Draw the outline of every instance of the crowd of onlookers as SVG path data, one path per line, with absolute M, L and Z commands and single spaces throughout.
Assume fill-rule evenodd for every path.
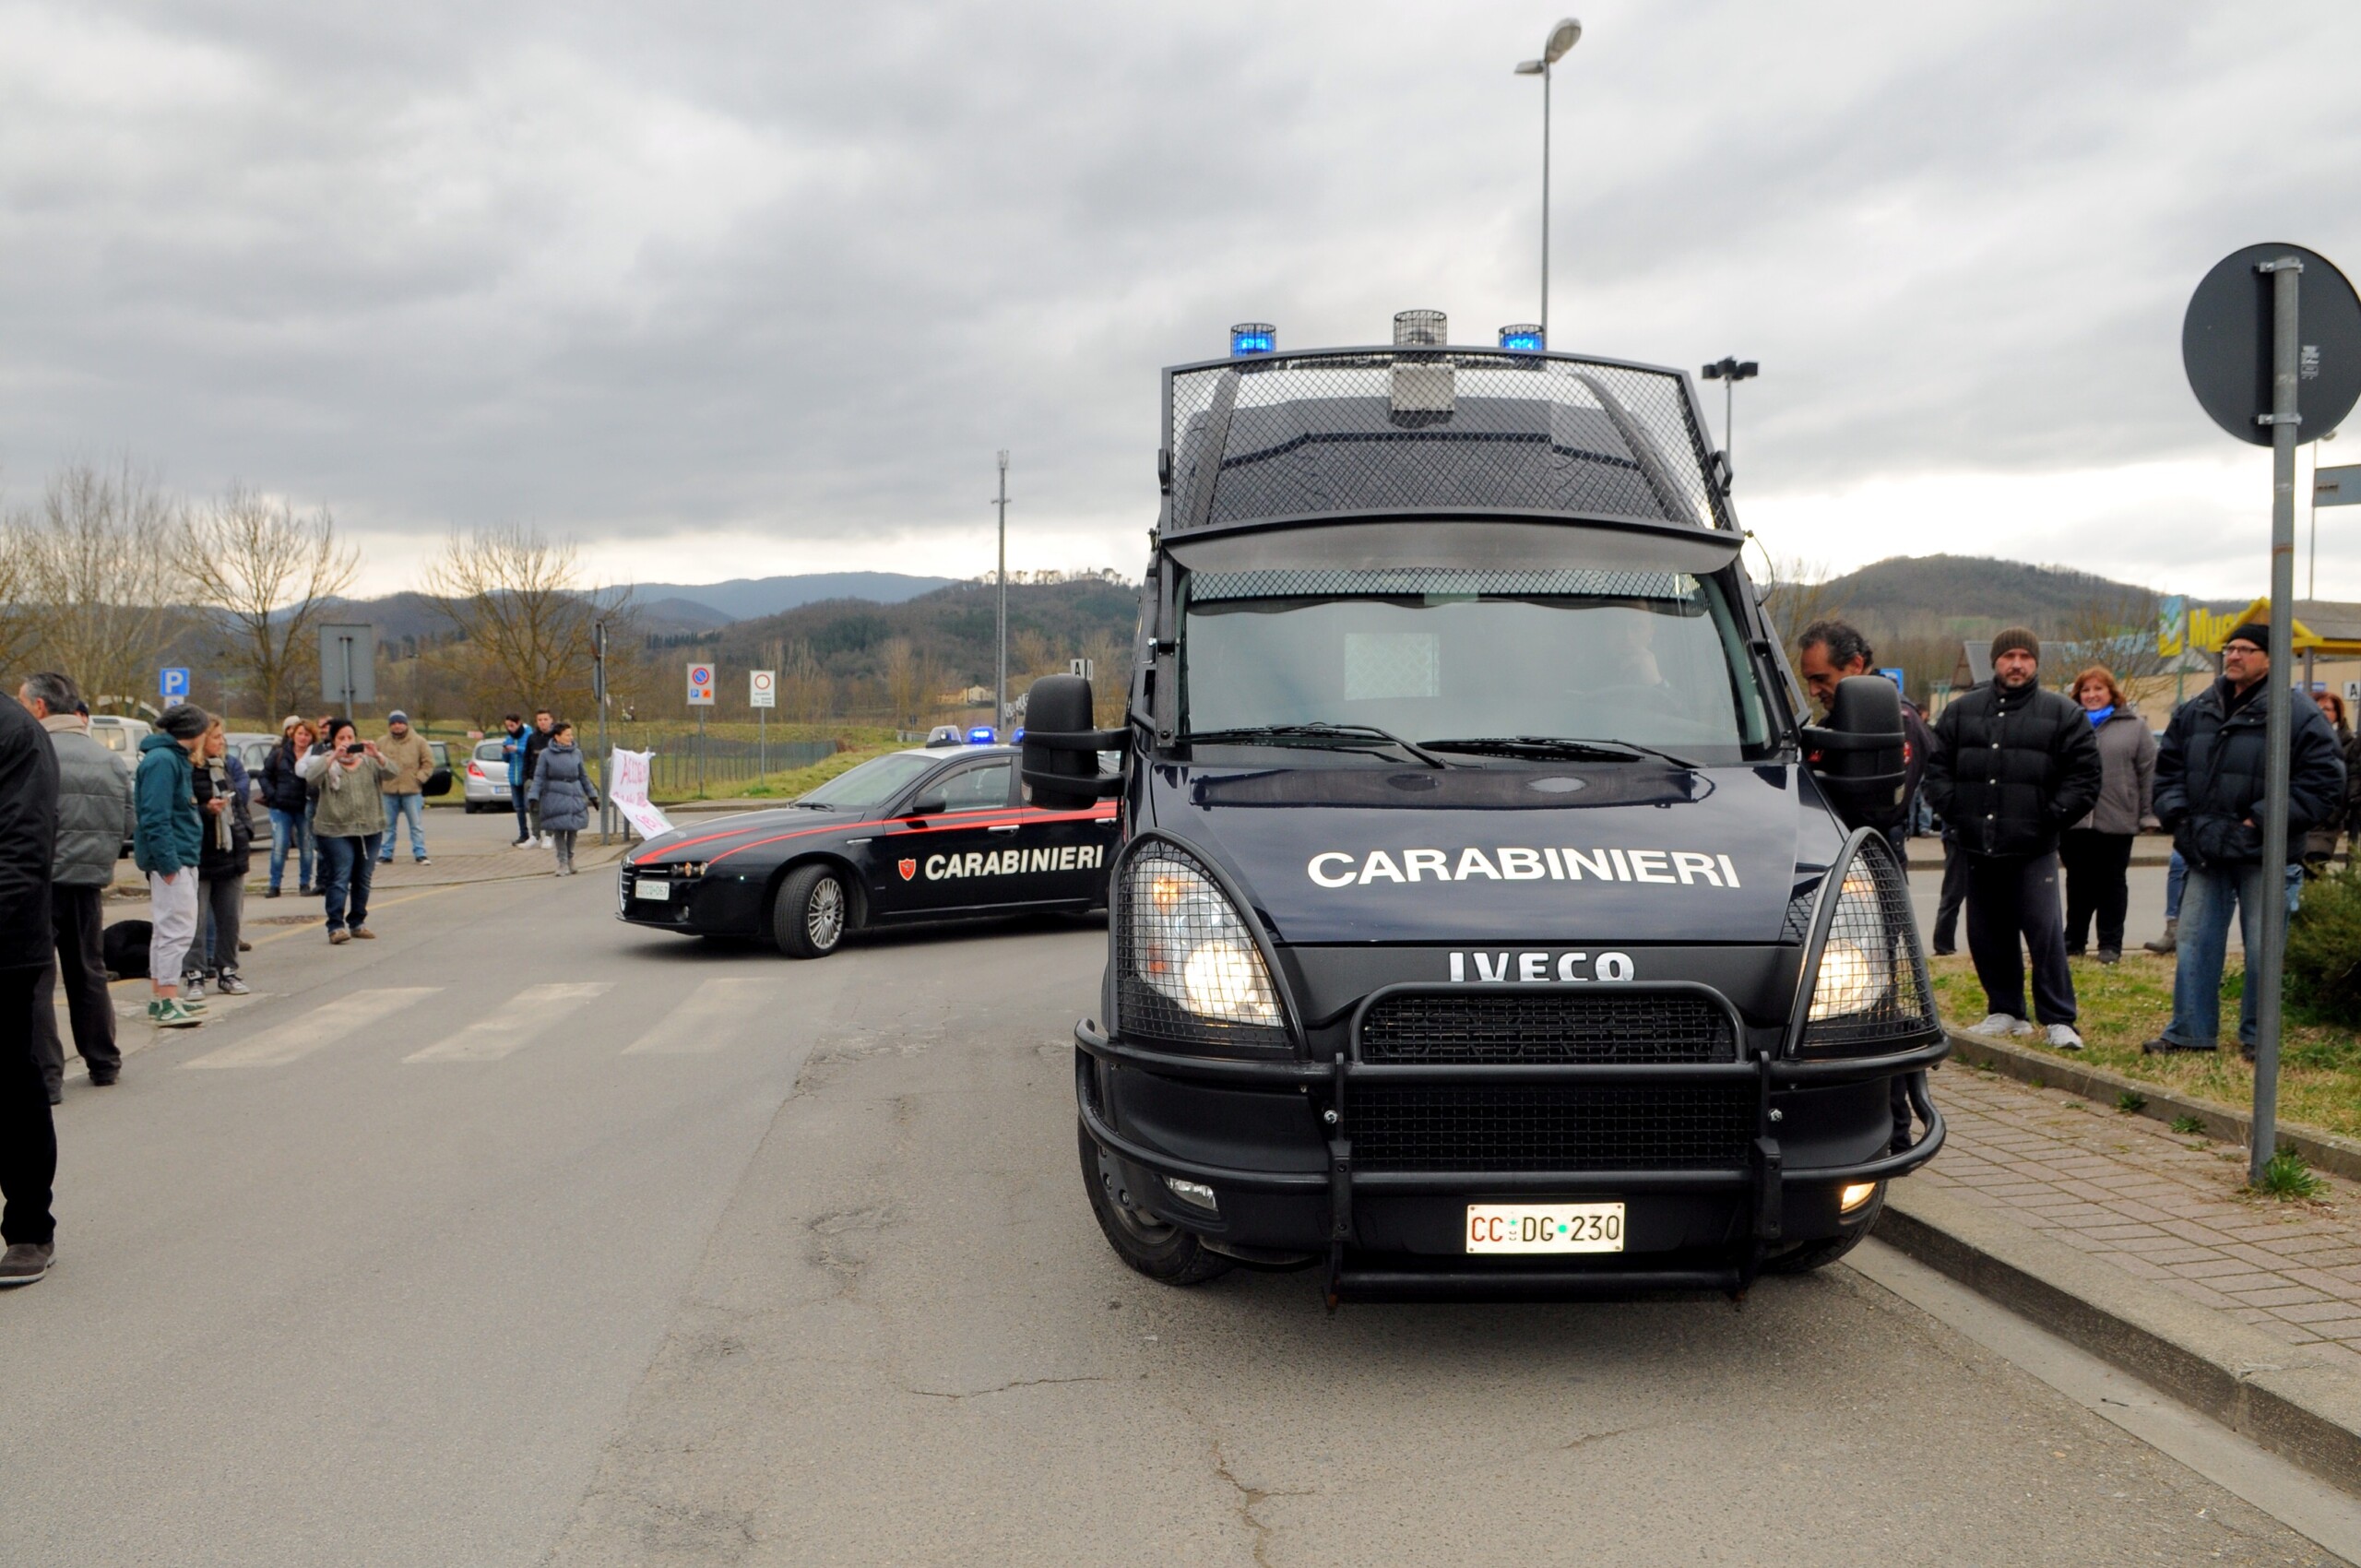
M 2221 989 L 2230 922 L 2236 917 L 2247 952 L 2260 949 L 2262 900 L 2281 897 L 2295 914 L 2306 876 L 2325 873 L 2343 832 L 2361 841 L 2361 744 L 2342 698 L 2325 690 L 2294 702 L 2288 740 L 2289 828 L 2284 864 L 2265 864 L 2262 826 L 2268 771 L 2269 628 L 2246 622 L 2225 639 L 2220 678 L 2175 709 L 2159 742 L 2108 668 L 2083 669 L 2062 694 L 2040 686 L 2040 638 L 2025 628 L 2004 629 L 1991 643 L 1992 680 L 1950 701 L 1931 726 L 1905 701 L 1907 825 L 1922 807 L 1940 822 L 1945 865 L 1930 946 L 1938 956 L 1954 952 L 1964 906 L 1969 950 L 1988 1008 L 1975 1033 L 2039 1037 L 2064 1050 L 2082 1047 L 2070 961 L 2094 948 L 2103 966 L 2120 962 L 2129 909 L 2129 867 L 2138 834 L 2157 826 L 2172 835 L 2164 935 L 2144 946 L 2177 959 L 2172 1019 L 2143 1049 L 2153 1053 L 2218 1050 Z M 1797 672 L 1824 707 L 1844 677 L 1875 672 L 1873 650 L 1857 628 L 1833 620 L 1816 622 L 1798 636 Z M 2238 1039 L 2251 1057 L 2257 1028 L 2257 992 L 2245 989 Z M 1897 854 L 1905 853 L 1906 825 L 1891 835 Z

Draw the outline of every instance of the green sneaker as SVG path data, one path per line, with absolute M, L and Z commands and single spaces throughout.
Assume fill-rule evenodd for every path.
M 170 1028 L 196 1027 L 205 1020 L 177 999 L 157 999 L 151 1007 L 150 1018 L 157 1027 Z
M 172 999 L 183 1011 L 194 1016 L 201 1016 L 207 1011 L 208 1005 L 207 1002 L 201 999 L 192 999 L 183 996 Z

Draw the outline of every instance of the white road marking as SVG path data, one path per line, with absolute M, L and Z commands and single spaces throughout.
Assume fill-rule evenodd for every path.
M 737 1028 L 762 1016 L 762 1010 L 777 996 L 777 981 L 766 979 L 726 978 L 707 980 L 624 1051 L 623 1054 L 688 1054 L 718 1051 L 729 1045 Z
M 443 991 L 443 987 L 363 989 L 345 994 L 243 1041 L 223 1047 L 183 1064 L 191 1068 L 223 1068 L 277 1065 L 291 1063 L 325 1046 L 339 1041 Z
M 613 982 L 556 982 L 528 986 L 494 1014 L 479 1018 L 453 1035 L 403 1059 L 405 1063 L 498 1060 L 540 1039 L 581 1006 L 611 990 Z

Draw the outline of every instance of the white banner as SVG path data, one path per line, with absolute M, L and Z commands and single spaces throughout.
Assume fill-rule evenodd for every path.
M 644 840 L 672 831 L 672 825 L 648 800 L 651 753 L 615 749 L 611 758 L 611 797 L 614 804 Z

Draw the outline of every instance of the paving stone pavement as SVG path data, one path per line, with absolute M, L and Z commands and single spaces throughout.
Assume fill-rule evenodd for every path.
M 1946 1146 L 1929 1167 L 1908 1180 L 1930 1183 L 2291 1343 L 2308 1346 L 2324 1360 L 2361 1373 L 2361 1188 L 2329 1177 L 2318 1202 L 2284 1202 L 2245 1194 L 2246 1150 L 2053 1089 L 2041 1089 L 1953 1062 L 1933 1075 L 1932 1087 L 1951 1130 Z

